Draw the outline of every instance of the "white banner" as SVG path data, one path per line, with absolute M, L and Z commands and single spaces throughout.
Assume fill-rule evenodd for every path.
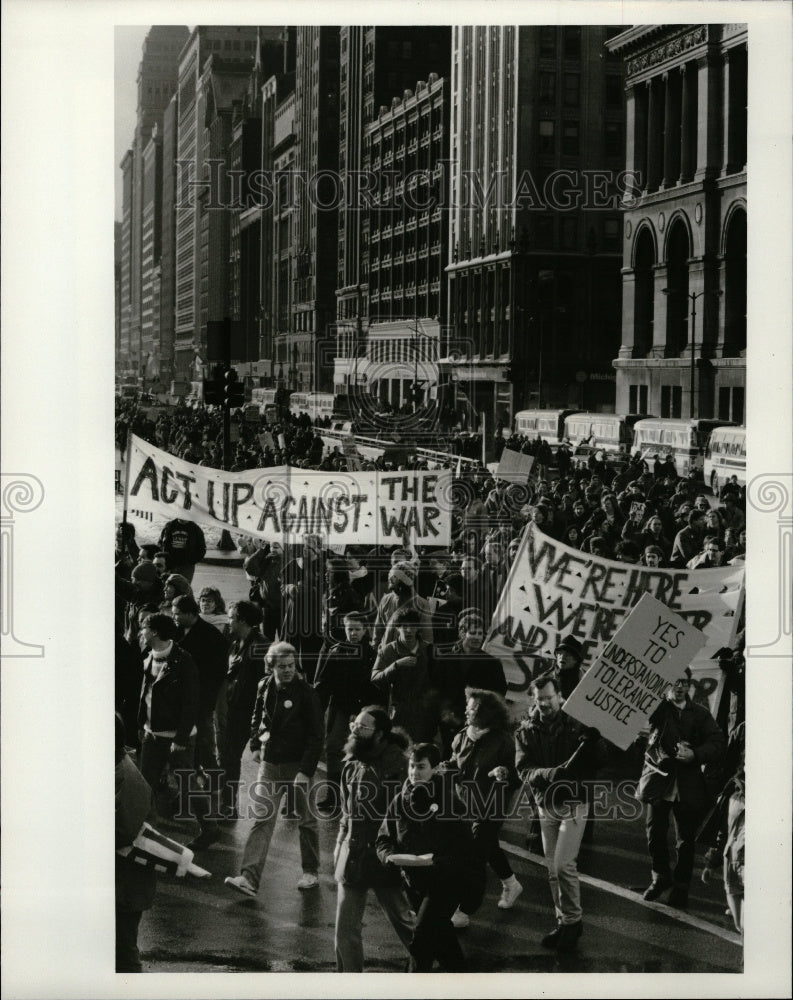
M 232 473 L 186 462 L 132 435 L 130 446 L 127 501 L 130 506 L 192 521 L 204 526 L 228 529 L 266 540 L 295 543 L 308 534 L 321 536 L 327 545 L 363 544 L 399 545 L 407 538 L 417 545 L 450 546 L 451 473 L 447 470 L 410 472 L 342 472 L 328 473 L 283 466 Z
M 704 634 L 649 594 L 645 593 L 579 683 L 563 706 L 564 711 L 586 726 L 598 729 L 601 735 L 622 749 L 628 749 L 664 697 L 669 684 L 682 675 L 705 642 Z
M 691 663 L 698 700 L 714 708 L 722 680 L 717 660 L 711 659 L 719 648 L 733 645 L 743 597 L 744 565 L 705 569 L 657 569 L 600 558 L 562 544 L 530 525 L 523 537 L 495 611 L 484 648 L 503 661 L 511 694 L 526 691 L 537 669 L 536 658 L 552 659 L 557 645 L 564 636 L 572 635 L 582 643 L 586 667 L 599 656 L 645 592 L 650 594 L 705 635 L 705 644 Z

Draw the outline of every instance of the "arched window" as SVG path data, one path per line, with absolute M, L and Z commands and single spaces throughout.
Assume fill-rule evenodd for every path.
M 644 226 L 637 237 L 634 268 L 635 278 L 634 322 L 634 357 L 645 357 L 650 352 L 653 342 L 654 304 L 654 289 L 653 266 L 655 262 L 655 248 L 650 231 Z
M 688 259 L 690 255 L 688 234 L 684 223 L 678 220 L 672 225 L 667 246 L 667 289 L 666 356 L 679 356 L 688 344 L 689 333 L 688 329 L 689 279 Z
M 735 210 L 729 220 L 725 244 L 725 356 L 736 356 L 746 349 L 747 340 L 746 335 L 747 277 L 746 248 L 747 244 L 746 213 L 742 210 Z

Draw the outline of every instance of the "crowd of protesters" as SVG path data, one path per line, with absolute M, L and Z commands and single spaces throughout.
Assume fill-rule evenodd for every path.
M 116 706 L 137 760 L 164 814 L 170 789 L 160 784 L 180 769 L 178 810 L 199 823 L 191 848 L 206 851 L 222 834 L 223 825 L 253 818 L 238 874 L 225 879 L 230 889 L 254 897 L 266 882 L 266 858 L 280 803 L 298 820 L 303 892 L 319 886 L 318 822 L 339 823 L 333 870 L 339 884 L 335 947 L 339 971 L 363 969 L 361 926 L 367 891 L 372 888 L 405 948 L 412 971 L 467 969 L 457 935 L 482 904 L 488 865 L 502 882 L 498 908 L 511 909 L 523 890 L 498 840 L 513 795 L 528 788 L 548 867 L 555 922 L 540 944 L 563 952 L 575 949 L 583 929 L 576 861 L 590 808 L 587 786 L 605 757 L 604 740 L 559 710 L 584 672 L 581 644 L 566 636 L 550 661 L 535 660 L 531 707 L 517 724 L 510 716 L 503 665 L 481 649 L 488 625 L 528 522 L 556 540 L 598 556 L 654 567 L 704 568 L 743 561 L 746 541 L 743 489 L 731 481 L 712 506 L 697 475 L 680 479 L 671 459 L 635 457 L 619 468 L 595 452 L 585 463 L 548 454 L 542 443 L 512 436 L 506 446 L 535 456 L 535 474 L 526 485 L 499 483 L 483 467 L 457 477 L 452 494 L 452 544 L 444 550 L 416 550 L 408 544 L 348 547 L 341 555 L 308 538 L 298 547 L 238 538 L 249 598 L 226 605 L 220 585 L 192 590 L 193 571 L 206 552 L 201 529 L 170 521 L 157 541 L 140 542 L 129 524 L 119 524 L 116 539 Z M 699 829 L 707 829 L 707 873 L 722 851 L 731 913 L 741 930 L 744 701 L 743 644 L 719 652 L 725 693 L 715 718 L 699 702 L 687 670 L 650 721 L 639 797 L 648 804 L 647 834 L 653 874 L 644 897 L 686 907 Z M 128 429 L 183 459 L 218 467 L 221 427 L 219 412 L 182 406 L 150 422 L 133 401 L 117 410 L 117 444 L 122 448 Z M 235 470 L 285 463 L 331 471 L 347 463 L 325 445 L 308 418 L 285 415 L 270 431 L 275 449 L 260 442 L 261 427 L 241 423 Z M 259 764 L 259 792 L 250 813 L 238 782 L 246 746 Z M 676 868 L 669 862 L 665 832 L 671 815 L 679 835 Z M 376 821 L 356 808 L 362 796 L 378 803 Z

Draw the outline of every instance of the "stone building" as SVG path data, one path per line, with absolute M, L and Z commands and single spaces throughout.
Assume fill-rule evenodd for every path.
M 622 342 L 615 362 L 618 412 L 648 412 L 663 417 L 710 417 L 745 422 L 746 349 L 747 105 L 747 26 L 743 24 L 633 26 L 609 41 L 606 47 L 624 60 L 626 97 L 626 168 L 633 176 L 632 191 L 624 203 Z

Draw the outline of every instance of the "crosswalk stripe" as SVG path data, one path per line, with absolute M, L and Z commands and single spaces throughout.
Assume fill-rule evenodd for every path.
M 579 872 L 579 878 L 582 883 L 663 914 L 675 920 L 719 937 L 728 942 L 739 946 L 743 944 L 740 935 L 701 919 L 675 907 L 670 907 L 662 903 L 644 900 L 640 895 L 628 889 L 595 877 Z M 499 844 L 505 852 L 542 866 L 547 869 L 548 865 L 544 856 L 539 855 L 503 841 Z

